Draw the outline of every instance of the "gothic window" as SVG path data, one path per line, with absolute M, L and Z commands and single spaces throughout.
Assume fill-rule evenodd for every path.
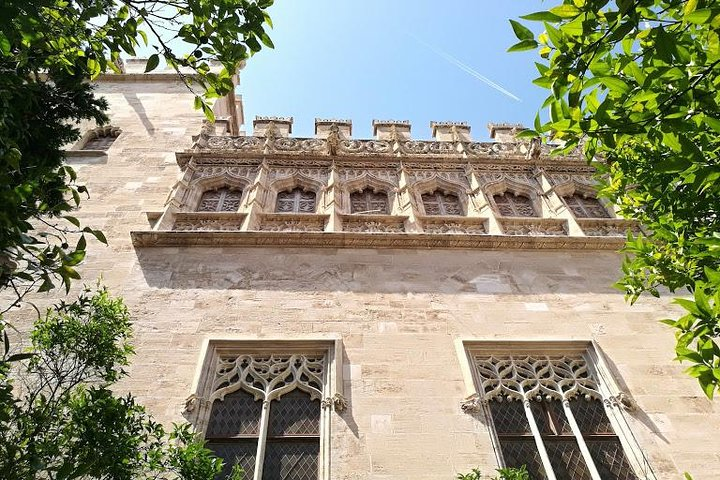
M 531 200 L 527 196 L 511 194 L 509 191 L 502 194 L 497 194 L 492 197 L 500 215 L 511 217 L 539 217 L 533 206 Z
M 316 194 L 311 191 L 304 191 L 300 188 L 296 188 L 290 191 L 279 192 L 277 196 L 276 212 L 283 213 L 315 213 Z
M 202 194 L 197 211 L 202 212 L 235 212 L 239 209 L 242 192 L 243 191 L 226 187 L 225 187 L 219 189 L 206 191 Z
M 388 196 L 384 193 L 375 193 L 369 188 L 359 192 L 354 192 L 350 194 L 351 208 L 351 213 L 356 214 L 389 214 L 388 201 Z
M 505 466 L 518 467 L 526 465 L 532 479 L 583 480 L 638 480 L 608 417 L 597 384 L 590 374 L 586 360 L 581 356 L 494 356 L 480 355 L 473 358 L 480 383 L 481 394 L 487 403 Z
M 577 219 L 578 218 L 608 218 L 609 215 L 606 209 L 597 198 L 585 197 L 574 193 L 572 196 L 565 196 L 563 199 Z
M 242 467 L 248 480 L 317 480 L 319 466 L 321 401 L 325 379 L 325 358 L 321 355 L 297 355 L 245 355 L 219 359 L 213 389 L 219 394 L 212 404 L 206 432 L 207 446 L 226 462 L 222 478 L 227 477 L 236 463 Z
M 441 192 L 437 190 L 431 193 L 422 194 L 421 197 L 426 215 L 462 215 L 463 213 L 459 198 L 455 195 Z
M 121 132 L 118 128 L 108 127 L 100 127 L 90 132 L 89 137 L 82 146 L 82 150 L 105 150 L 109 149 Z

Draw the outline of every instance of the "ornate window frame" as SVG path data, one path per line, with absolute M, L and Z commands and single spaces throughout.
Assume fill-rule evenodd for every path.
M 483 186 L 483 191 L 495 215 L 499 218 L 516 218 L 531 219 L 548 218 L 548 213 L 547 208 L 543 201 L 539 191 L 528 185 L 504 179 L 498 182 L 494 182 Z M 510 194 L 517 196 L 524 196 L 529 199 L 535 212 L 535 216 L 529 217 L 509 217 L 502 215 L 494 199 L 495 195 L 505 195 Z
M 325 185 L 318 181 L 297 173 L 288 177 L 276 180 L 270 184 L 266 192 L 266 201 L 262 203 L 265 205 L 263 212 L 269 214 L 283 214 L 276 211 L 277 199 L 279 193 L 299 189 L 315 193 L 315 205 L 314 212 L 310 213 L 285 213 L 293 215 L 314 215 L 321 214 L 325 211 L 324 204 Z
M 461 404 L 461 409 L 466 413 L 483 415 L 489 429 L 499 465 L 503 463 L 498 435 L 491 419 L 488 404 L 488 399 L 480 386 L 482 382 L 474 361 L 474 356 L 558 356 L 579 357 L 584 360 L 592 383 L 595 391 L 580 393 L 585 394 L 599 395 L 611 425 L 635 474 L 641 480 L 658 480 L 650 464 L 632 432 L 625 416 L 625 411 L 632 411 L 637 407 L 630 396 L 619 388 L 597 343 L 593 340 L 540 340 L 536 341 L 522 340 L 512 341 L 491 339 L 458 338 L 455 344 L 468 397 Z M 575 424 L 573 432 L 584 457 L 589 456 L 587 446 Z M 541 448 L 540 455 L 549 480 L 556 480 L 545 452 Z M 539 442 L 540 435 L 534 422 L 529 422 L 535 441 Z M 592 480 L 603 480 L 594 468 L 590 468 L 590 472 Z M 578 381 L 575 387 L 583 390 L 582 381 Z
M 427 180 L 420 180 L 415 182 L 410 185 L 411 198 L 420 217 L 439 217 L 448 218 L 467 217 L 469 210 L 469 205 L 468 188 L 450 181 L 438 177 L 434 177 Z M 458 215 L 430 215 L 426 213 L 424 203 L 422 199 L 422 194 L 431 194 L 437 191 L 446 194 L 451 194 L 458 198 L 462 213 Z
M 191 393 L 186 402 L 185 416 L 194 426 L 197 432 L 204 436 L 207 429 L 213 401 L 222 399 L 227 393 L 239 389 L 239 382 L 218 389 L 228 364 L 227 359 L 246 355 L 267 357 L 271 355 L 284 355 L 323 356 L 325 361 L 322 375 L 323 387 L 320 402 L 320 447 L 318 461 L 318 480 L 330 480 L 330 447 L 332 412 L 341 412 L 348 407 L 343 392 L 342 366 L 343 352 L 342 342 L 340 336 L 326 336 L 292 340 L 240 337 L 208 338 L 204 340 L 192 386 Z M 267 412 L 267 405 L 277 396 L 290 391 L 298 387 L 274 389 L 263 401 L 263 412 Z M 261 435 L 258 441 L 258 453 L 264 453 L 267 437 Z M 262 469 L 255 469 L 255 480 L 261 479 Z

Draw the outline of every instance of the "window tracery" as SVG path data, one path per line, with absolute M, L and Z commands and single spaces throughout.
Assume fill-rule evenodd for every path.
M 433 191 L 435 192 L 422 194 L 421 197 L 426 215 L 463 215 L 463 210 L 459 199 L 456 195 L 449 193 L 444 193 L 438 190 Z
M 197 211 L 202 212 L 235 212 L 239 209 L 242 193 L 243 191 L 227 187 L 205 191 L 202 195 L 198 206 Z
M 320 419 L 326 372 L 324 355 L 245 355 L 218 359 L 210 399 L 212 405 L 206 433 L 207 446 L 226 462 L 223 475 L 227 476 L 236 462 L 244 469 L 248 479 L 291 480 L 318 480 L 320 442 Z
M 382 192 L 374 192 L 371 188 L 367 188 L 359 192 L 354 192 L 350 194 L 351 213 L 356 214 L 389 214 L 389 208 L 388 195 Z
M 473 360 L 480 384 L 480 394 L 487 403 L 505 465 L 518 467 L 526 464 L 532 478 L 544 479 L 633 480 L 637 479 L 608 417 L 598 385 L 591 375 L 586 360 L 581 356 L 496 356 L 476 355 Z
M 511 217 L 539 217 L 529 197 L 522 195 L 517 195 L 506 192 L 501 194 L 497 194 L 492 197 L 500 215 Z
M 277 196 L 276 205 L 276 212 L 281 213 L 314 213 L 316 205 L 316 196 L 315 192 L 309 191 L 304 191 L 300 188 L 295 188 L 294 190 L 279 192 Z
M 87 139 L 82 146 L 81 150 L 108 150 L 122 131 L 118 127 L 106 126 L 104 127 L 99 127 L 89 132 Z
M 610 216 L 607 210 L 597 198 L 583 196 L 578 194 L 574 194 L 570 196 L 563 196 L 563 199 L 576 218 L 609 218 Z

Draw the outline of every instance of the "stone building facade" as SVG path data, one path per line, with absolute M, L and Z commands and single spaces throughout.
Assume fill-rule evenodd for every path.
M 244 134 L 241 99 L 225 98 L 216 104 L 217 122 L 210 126 L 192 108 L 192 96 L 172 73 L 135 74 L 131 63 L 126 73 L 100 78 L 98 89 L 110 102 L 110 127 L 90 129 L 67 155 L 91 194 L 79 213 L 84 222 L 105 232 L 110 246 L 91 245 L 83 273 L 85 280 L 101 275 L 115 295 L 123 295 L 134 317 L 137 354 L 124 388 L 132 391 L 162 422 L 191 421 L 218 453 L 241 463 L 254 479 L 450 479 L 477 466 L 489 478 L 500 464 L 527 463 L 535 478 L 578 479 L 675 479 L 688 470 L 698 479 L 715 479 L 720 468 L 720 413 L 672 358 L 673 335 L 657 321 L 669 315 L 667 299 L 641 299 L 632 307 L 612 285 L 618 276 L 623 235 L 639 226 L 616 217 L 612 209 L 596 199 L 591 170 L 579 156 L 549 157 L 547 147 L 515 139 L 517 125 L 491 125 L 492 142 L 472 142 L 470 126 L 460 123 L 432 123 L 432 140 L 412 140 L 408 121 L 374 121 L 374 139 L 354 139 L 350 120 L 316 120 L 315 138 L 294 138 L 291 117 L 257 117 L 251 134 Z

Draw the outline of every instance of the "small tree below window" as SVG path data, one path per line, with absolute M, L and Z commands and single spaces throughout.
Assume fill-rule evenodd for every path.
M 369 189 L 362 190 L 364 191 L 352 193 L 350 197 L 351 203 L 351 213 L 364 214 L 388 214 L 389 212 L 387 195 L 383 193 L 376 193 Z
M 532 201 L 528 197 L 521 195 L 514 195 L 508 192 L 506 192 L 500 195 L 494 195 L 493 199 L 500 215 L 511 217 L 539 217 L 532 204 Z
M 425 212 L 428 215 L 462 215 L 463 211 L 459 199 L 456 195 L 443 193 L 439 191 L 421 195 L 422 200 Z
M 235 212 L 239 209 L 242 192 L 238 190 L 227 188 L 223 188 L 204 192 L 202 196 L 197 210 L 201 212 Z
M 574 215 L 578 218 L 609 218 L 609 215 L 606 209 L 600 202 L 598 199 L 591 197 L 584 197 L 575 193 L 575 195 L 563 197 L 563 199 Z
M 281 213 L 315 213 L 316 193 L 309 191 L 304 191 L 300 188 L 295 188 L 295 189 L 278 193 L 276 207 L 276 212 Z

